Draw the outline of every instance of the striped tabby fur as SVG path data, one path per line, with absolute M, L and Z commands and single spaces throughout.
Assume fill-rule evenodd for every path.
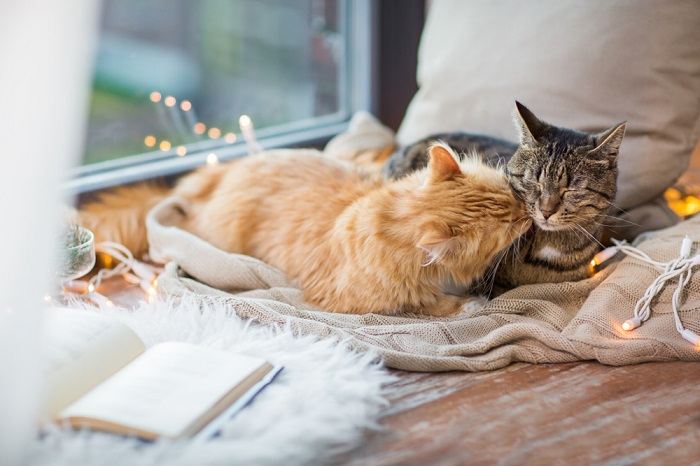
M 508 289 L 525 284 L 581 280 L 587 276 L 589 263 L 599 247 L 602 233 L 616 193 L 617 157 L 625 129 L 624 122 L 596 135 L 554 126 L 540 120 L 522 104 L 516 102 L 514 119 L 520 134 L 520 144 L 516 145 L 507 141 L 469 133 L 450 133 L 434 135 L 396 152 L 384 165 L 384 175 L 390 178 L 399 178 L 427 164 L 426 147 L 437 138 L 443 140 L 461 154 L 477 152 L 491 165 L 505 164 L 510 184 L 514 192 L 525 204 L 528 212 L 534 221 L 532 230 L 513 245 L 495 267 L 495 285 Z

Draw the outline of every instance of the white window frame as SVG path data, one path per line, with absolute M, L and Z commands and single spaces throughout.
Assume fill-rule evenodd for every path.
M 374 111 L 376 82 L 375 76 L 376 64 L 375 47 L 376 35 L 376 3 L 372 0 L 341 0 L 340 5 L 344 14 L 344 20 L 341 24 L 342 32 L 347 34 L 347 48 L 340 70 L 341 109 L 338 113 L 263 129 L 256 132 L 259 143 L 265 149 L 288 147 L 311 146 L 321 144 L 346 129 L 350 118 L 357 111 Z M 221 141 L 205 140 L 187 145 L 188 156 L 178 157 L 174 150 L 137 154 L 118 159 L 73 168 L 65 187 L 71 194 L 79 194 L 158 177 L 176 175 L 204 165 L 208 154 L 214 150 L 221 162 L 244 156 L 248 153 L 244 142 L 222 145 Z

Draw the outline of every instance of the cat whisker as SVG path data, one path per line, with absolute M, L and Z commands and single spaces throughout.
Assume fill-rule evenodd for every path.
M 600 214 L 601 217 L 606 217 L 632 225 L 637 226 L 641 226 L 640 224 L 618 217 L 604 214 Z
M 583 227 L 578 224 L 574 223 L 571 225 L 573 225 L 583 232 L 591 239 L 603 248 L 605 247 L 600 241 Z
M 494 265 L 485 276 L 484 287 L 488 286 L 488 291 L 486 294 L 486 299 L 490 300 L 493 290 L 497 271 L 503 259 L 506 255 L 508 251 L 508 248 L 505 248 L 497 254 L 497 259 Z
M 630 213 L 627 210 L 622 208 L 613 202 L 605 199 L 602 200 L 622 213 Z

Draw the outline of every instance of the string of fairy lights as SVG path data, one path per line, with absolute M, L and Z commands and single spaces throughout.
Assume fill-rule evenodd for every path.
M 165 125 L 166 121 L 179 132 L 182 138 L 190 133 L 201 139 L 206 137 L 212 140 L 222 140 L 227 144 L 235 144 L 238 140 L 238 135 L 232 131 L 224 132 L 221 128 L 214 126 L 208 127 L 206 123 L 197 120 L 195 111 L 192 102 L 186 99 L 179 100 L 173 95 L 164 95 L 159 91 L 153 90 L 149 95 L 150 102 L 156 106 L 158 117 Z M 186 144 L 175 144 L 168 138 L 159 139 L 153 134 L 148 134 L 143 137 L 143 142 L 146 148 L 159 150 L 163 152 L 168 152 L 174 149 L 174 153 L 179 157 L 184 157 L 188 155 L 189 151 Z M 243 114 L 238 119 L 238 124 L 244 140 L 250 153 L 257 153 L 262 149 L 257 140 L 253 123 L 250 116 Z M 219 163 L 219 158 L 217 152 L 209 152 L 205 158 L 206 165 L 215 165 Z

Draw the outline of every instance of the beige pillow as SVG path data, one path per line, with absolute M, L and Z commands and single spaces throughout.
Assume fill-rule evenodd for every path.
M 533 2 L 514 0 L 433 0 L 419 49 L 418 80 L 420 88 L 410 105 L 398 134 L 398 142 L 405 145 L 435 132 L 455 130 L 486 133 L 515 141 L 517 136 L 510 118 L 516 97 L 539 117 L 553 124 L 588 131 L 599 131 L 623 120 L 629 123 L 619 159 L 620 176 L 617 203 L 624 208 L 635 206 L 656 197 L 684 171 L 691 152 L 700 135 L 700 2 L 696 0 L 540 0 Z

